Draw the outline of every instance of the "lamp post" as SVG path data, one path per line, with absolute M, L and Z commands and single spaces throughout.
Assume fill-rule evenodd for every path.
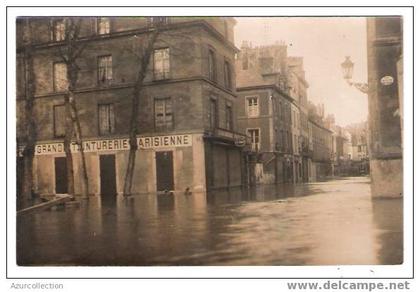
M 350 86 L 353 86 L 363 93 L 367 94 L 368 92 L 368 85 L 365 83 L 361 83 L 353 82 L 351 81 L 353 73 L 354 63 L 350 60 L 350 56 L 346 56 L 344 61 L 341 65 L 343 76 L 343 77 L 347 82 Z

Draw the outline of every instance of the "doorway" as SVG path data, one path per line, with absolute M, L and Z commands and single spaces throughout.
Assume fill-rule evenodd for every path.
M 157 187 L 157 191 L 170 191 L 174 190 L 174 182 L 173 159 L 173 151 L 160 151 L 156 153 L 156 171 Z
M 55 190 L 56 194 L 64 194 L 68 192 L 67 170 L 67 168 L 66 157 L 56 157 L 54 161 L 55 167 Z
M 115 159 L 115 155 L 100 155 L 100 188 L 100 192 L 102 196 L 112 196 L 116 195 L 116 180 Z

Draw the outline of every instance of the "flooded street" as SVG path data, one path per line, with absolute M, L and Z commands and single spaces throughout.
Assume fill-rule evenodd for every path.
M 402 199 L 371 199 L 369 180 L 366 176 L 293 186 L 262 186 L 254 190 L 219 191 L 210 194 L 140 195 L 127 198 L 119 196 L 114 200 L 101 202 L 100 197 L 93 197 L 79 207 L 69 207 L 51 211 L 47 211 L 18 218 L 17 229 L 17 252 L 19 265 L 238 265 L 318 265 L 371 264 L 397 264 L 402 262 Z

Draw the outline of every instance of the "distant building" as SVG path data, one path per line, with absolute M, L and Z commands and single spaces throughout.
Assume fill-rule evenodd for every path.
M 346 127 L 351 136 L 351 150 L 352 164 L 352 168 L 351 175 L 366 175 L 370 173 L 369 161 L 368 132 L 367 121 L 362 123 L 356 124 Z
M 308 101 L 307 90 L 309 86 L 308 82 L 306 81 L 303 61 L 303 57 L 288 57 L 287 62 L 289 71 L 288 78 L 288 83 L 289 93 L 298 106 L 296 123 L 297 127 L 297 144 L 299 148 L 298 157 L 295 158 L 295 167 L 298 171 L 295 175 L 297 182 L 309 182 L 309 169 L 311 162 L 311 158 L 312 154 L 309 150 L 309 134 L 308 111 Z
M 298 140 L 299 130 L 297 122 L 299 108 L 295 101 L 287 92 L 287 46 L 282 44 L 258 47 L 252 47 L 245 42 L 242 46 L 236 61 L 237 106 L 237 125 L 239 131 L 246 132 L 251 141 L 251 148 L 254 152 L 256 183 L 283 183 L 296 181 L 293 174 L 297 172 L 294 168 L 294 157 L 299 154 Z
M 327 128 L 324 116 L 324 105 L 320 104 L 316 106 L 312 103 L 308 103 L 309 137 L 312 153 L 312 160 L 310 166 L 310 181 L 322 179 L 333 175 L 334 159 L 334 152 L 333 148 L 334 146 L 333 131 Z
M 312 137 L 313 151 L 311 171 L 313 177 L 317 180 L 324 179 L 329 176 L 333 176 L 332 169 L 332 136 L 333 132 L 324 126 L 320 124 L 316 121 L 309 118 L 309 124 L 310 130 Z

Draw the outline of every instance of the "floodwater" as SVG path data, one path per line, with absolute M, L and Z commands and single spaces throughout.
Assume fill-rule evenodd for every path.
M 97 195 L 78 207 L 70 207 L 24 216 L 17 220 L 17 261 L 19 265 L 251 265 L 334 265 L 357 264 L 401 264 L 403 255 L 402 199 L 371 199 L 369 179 L 364 176 L 295 186 L 289 185 L 266 186 L 251 190 L 218 191 L 208 194 L 190 194 L 139 195 L 126 198 L 120 196 L 110 200 L 103 200 Z

